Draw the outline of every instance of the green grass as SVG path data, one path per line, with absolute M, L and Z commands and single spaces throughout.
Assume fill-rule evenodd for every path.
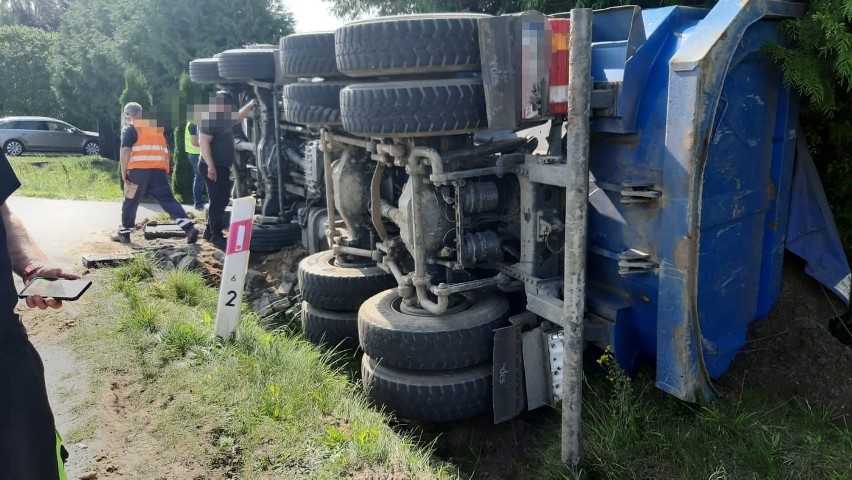
M 429 450 L 389 428 L 387 417 L 369 407 L 360 388 L 335 366 L 338 358 L 312 346 L 286 327 L 271 332 L 260 328 L 256 314 L 244 313 L 235 341 L 223 343 L 212 338 L 217 292 L 203 284 L 198 274 L 182 271 L 163 272 L 154 268 L 142 256 L 129 266 L 113 270 L 99 304 L 74 332 L 72 341 L 97 368 L 92 377 L 107 378 L 113 374 L 130 374 L 142 383 L 142 392 L 135 401 L 138 409 L 149 410 L 154 434 L 165 450 L 179 444 L 181 458 L 201 463 L 209 470 L 242 478 L 339 478 L 362 474 L 406 478 L 452 478 L 447 466 L 434 462 Z
M 852 478 L 852 431 L 835 425 L 829 412 L 816 411 L 796 401 L 775 407 L 757 392 L 743 391 L 738 395 L 730 395 L 708 405 L 695 405 L 681 402 L 654 388 L 650 375 L 643 374 L 633 381 L 615 367 L 611 356 L 605 354 L 601 362 L 607 371 L 606 378 L 595 378 L 586 382 L 583 406 L 583 459 L 579 469 L 569 469 L 560 464 L 559 429 L 554 427 L 550 431 L 549 446 L 542 451 L 536 472 L 537 478 L 680 478 L 737 479 L 744 478 L 837 479 Z
M 122 195 L 119 182 L 118 166 L 116 162 L 84 156 L 22 156 L 9 158 L 13 168 L 22 185 L 17 193 L 22 196 L 84 200 L 122 200 Z
M 235 341 L 223 344 L 211 339 L 217 292 L 201 283 L 196 273 L 180 271 L 160 272 L 141 256 L 132 265 L 111 272 L 111 291 L 103 294 L 103 302 L 74 334 L 74 342 L 99 369 L 94 378 L 108 378 L 111 373 L 131 373 L 143 384 L 137 407 L 150 410 L 155 436 L 166 445 L 180 445 L 183 458 L 201 461 L 207 468 L 242 478 L 336 478 L 343 477 L 448 478 L 475 471 L 481 452 L 494 447 L 496 431 L 511 440 L 512 429 L 458 424 L 455 431 L 443 430 L 433 445 L 415 429 L 391 425 L 389 418 L 369 407 L 356 380 L 345 369 L 352 357 L 324 352 L 303 341 L 293 324 L 262 323 L 253 313 L 245 312 Z M 577 470 L 561 465 L 558 411 L 536 412 L 535 441 L 514 448 L 529 451 L 519 463 L 501 467 L 505 478 L 576 478 L 839 479 L 852 478 L 852 431 L 837 426 L 829 412 L 817 411 L 795 401 L 776 406 L 754 391 L 732 392 L 710 405 L 685 404 L 655 389 L 651 372 L 631 379 L 616 367 L 610 354 L 588 371 L 584 391 L 582 462 Z M 430 451 L 434 445 L 458 466 L 436 462 Z M 289 321 L 299 323 L 291 311 Z

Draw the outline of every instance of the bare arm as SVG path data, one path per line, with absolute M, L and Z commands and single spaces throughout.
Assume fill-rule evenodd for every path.
M 252 100 L 240 109 L 235 123 L 238 123 L 246 119 L 251 112 L 253 108 L 257 105 L 257 100 Z
M 198 135 L 190 135 L 190 142 L 192 146 L 198 147 L 200 146 L 199 142 L 199 138 Z
M 49 261 L 45 254 L 32 239 L 22 222 L 11 211 L 5 203 L 0 206 L 0 213 L 6 228 L 6 241 L 13 271 L 22 277 L 26 268 L 34 263 L 45 264 Z M 80 277 L 55 266 L 45 266 L 31 277 L 76 279 Z M 50 298 L 46 299 L 39 296 L 33 296 L 26 299 L 27 305 L 31 308 L 37 307 L 43 309 L 50 307 L 58 308 L 62 305 L 61 301 Z
M 131 148 L 127 147 L 120 147 L 120 156 L 121 174 L 124 181 L 130 180 L 127 175 L 130 158 Z
M 48 260 L 46 256 L 32 239 L 24 226 L 18 218 L 11 211 L 5 203 L 0 208 L 0 213 L 6 227 L 6 240 L 12 264 L 13 271 L 21 277 L 26 267 L 33 263 L 40 263 L 44 264 Z

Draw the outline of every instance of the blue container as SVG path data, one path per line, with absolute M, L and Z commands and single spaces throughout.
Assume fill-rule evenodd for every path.
M 796 137 L 798 106 L 796 97 L 783 87 L 781 72 L 760 50 L 768 43 L 781 41 L 777 18 L 801 14 L 801 6 L 765 1 L 722 0 L 711 10 L 677 7 L 641 11 L 632 7 L 596 12 L 593 25 L 593 80 L 618 87 L 617 108 L 593 117 L 590 165 L 595 184 L 590 188 L 588 311 L 614 322 L 611 341 L 619 364 L 633 371 L 642 359 L 656 360 L 657 387 L 687 401 L 714 397 L 711 379 L 721 376 L 744 345 L 749 323 L 765 316 L 779 296 Z

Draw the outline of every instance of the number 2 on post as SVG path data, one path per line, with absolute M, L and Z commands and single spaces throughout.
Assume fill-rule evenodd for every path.
M 235 291 L 231 290 L 227 292 L 226 293 L 229 297 L 225 305 L 230 307 L 234 307 L 237 294 Z

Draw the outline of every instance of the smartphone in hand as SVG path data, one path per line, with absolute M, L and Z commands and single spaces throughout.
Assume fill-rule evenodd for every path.
M 18 298 L 26 298 L 38 295 L 44 298 L 52 298 L 65 301 L 73 301 L 78 300 L 87 289 L 91 286 L 92 282 L 86 279 L 56 279 L 36 278 L 27 284 L 18 294 Z

